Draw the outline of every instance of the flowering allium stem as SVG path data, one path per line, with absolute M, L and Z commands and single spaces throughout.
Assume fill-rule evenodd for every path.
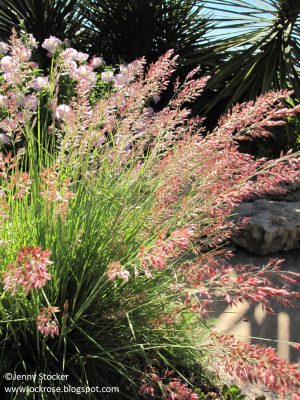
M 29 246 L 20 250 L 17 256 L 16 262 L 7 266 L 7 271 L 5 271 L 3 276 L 4 290 L 14 293 L 20 288 L 24 288 L 27 293 L 29 290 L 43 287 L 46 283 L 46 281 L 51 279 L 51 275 L 47 271 L 47 266 L 52 264 L 49 258 L 50 252 L 46 250 L 42 250 L 38 247 Z
M 59 335 L 59 327 L 55 319 L 54 313 L 56 313 L 60 311 L 61 310 L 57 307 L 49 306 L 46 308 L 42 308 L 39 314 L 36 318 L 37 326 L 38 331 L 42 333 L 43 335 L 47 336 L 51 336 L 52 338 Z
M 154 369 L 152 372 L 144 373 L 142 377 L 142 382 L 139 389 L 139 394 L 144 397 L 149 398 L 167 400 L 196 400 L 200 397 L 191 389 L 180 379 L 173 376 L 175 373 L 172 371 L 166 370 L 163 375 L 159 375 Z
M 108 279 L 113 281 L 119 278 L 126 282 L 128 281 L 129 277 L 129 272 L 125 269 L 122 267 L 120 263 L 115 261 L 115 262 L 110 263 L 107 268 L 107 275 Z

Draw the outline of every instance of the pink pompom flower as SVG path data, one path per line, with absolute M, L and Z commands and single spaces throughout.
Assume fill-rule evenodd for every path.
M 79 62 L 83 62 L 87 60 L 89 56 L 87 53 L 77 52 L 77 53 L 74 59 Z
M 76 49 L 72 48 L 67 48 L 67 49 L 63 51 L 60 55 L 61 58 L 66 61 L 75 60 L 76 60 L 78 53 L 78 51 Z
M 7 105 L 7 100 L 8 102 L 7 96 L 5 96 L 1 94 L 0 95 L 0 107 L 6 107 Z
M 90 65 L 93 69 L 96 69 L 103 65 L 103 58 L 101 57 L 95 57 L 91 60 Z
M 42 47 L 48 51 L 48 52 L 52 54 L 55 52 L 62 42 L 61 40 L 56 37 L 51 35 L 48 39 L 45 39 L 42 45 Z
M 23 98 L 21 103 L 24 108 L 34 111 L 37 109 L 38 105 L 38 100 L 36 96 L 31 94 L 32 95 L 28 95 Z
M 70 115 L 71 111 L 71 109 L 68 105 L 64 104 L 61 104 L 56 108 L 55 115 L 58 120 L 67 120 Z
M 46 283 L 46 281 L 51 279 L 51 275 L 47 271 L 47 267 L 53 263 L 49 260 L 50 252 L 46 250 L 44 251 L 39 247 L 29 246 L 20 250 L 17 256 L 17 259 L 15 263 L 8 265 L 7 271 L 5 271 L 3 276 L 4 290 L 14 293 L 16 292 L 18 288 L 24 288 L 26 292 L 32 289 L 42 288 Z
M 19 48 L 15 49 L 16 56 L 17 56 L 20 62 L 29 61 L 29 60 L 31 56 L 31 50 L 27 48 L 24 46 L 20 46 Z
M 102 81 L 103 81 L 107 83 L 109 83 L 113 81 L 114 79 L 114 73 L 111 71 L 105 71 L 101 73 L 101 77 Z
M 45 336 L 51 336 L 52 338 L 59 335 L 59 327 L 55 319 L 54 314 L 60 311 L 61 310 L 57 307 L 49 306 L 46 308 L 42 308 L 39 314 L 36 318 L 37 328 L 37 330 Z
M 7 44 L 4 42 L 0 42 L 0 54 L 6 54 L 8 52 L 9 48 L 8 44 Z
M 48 86 L 49 83 L 48 78 L 49 77 L 36 77 L 32 82 L 32 83 L 31 87 L 36 91 L 38 91 Z
M 79 67 L 72 71 L 71 70 L 70 77 L 73 79 L 77 81 L 86 87 L 90 88 L 95 86 L 97 79 L 96 75 L 93 71 L 92 67 L 88 65 L 80 65 Z
M 29 43 L 29 44 L 31 47 L 32 48 L 36 48 L 38 47 L 38 43 L 34 36 L 31 34 L 30 33 L 28 37 Z
M 119 278 L 126 282 L 128 282 L 129 278 L 129 272 L 123 268 L 119 262 L 114 261 L 109 264 L 107 268 L 107 276 L 109 280 L 113 280 L 113 281 Z
M 5 56 L 1 59 L 0 63 L 3 70 L 6 73 L 12 72 L 15 68 L 14 61 L 13 63 L 13 58 L 10 56 Z

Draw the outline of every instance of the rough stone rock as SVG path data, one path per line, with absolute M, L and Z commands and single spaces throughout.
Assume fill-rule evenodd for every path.
M 297 189 L 291 192 L 286 195 L 286 201 L 293 202 L 300 202 L 300 188 L 298 187 Z
M 262 255 L 278 251 L 285 251 L 300 248 L 300 202 L 294 202 L 272 201 L 263 199 L 247 203 L 241 203 L 236 209 L 234 219 L 236 221 L 246 218 L 249 220 L 245 227 L 239 233 L 236 237 L 232 238 L 233 242 L 242 247 L 255 254 Z

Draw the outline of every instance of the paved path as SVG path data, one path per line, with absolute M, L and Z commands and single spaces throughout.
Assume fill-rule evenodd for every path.
M 243 304 L 233 308 L 229 307 L 225 304 L 221 304 L 215 308 L 214 313 L 218 318 L 216 329 L 226 333 L 232 333 L 240 339 L 253 343 L 259 343 L 274 347 L 282 358 L 294 363 L 300 363 L 300 351 L 293 348 L 286 342 L 291 341 L 300 343 L 300 306 L 292 309 L 288 309 L 280 305 L 274 304 L 275 315 L 270 314 L 263 311 L 261 306 L 255 306 L 248 304 Z M 266 263 L 270 258 L 278 258 L 285 259 L 282 269 L 291 271 L 300 272 L 300 250 L 295 250 L 284 252 L 275 253 L 265 256 L 256 256 L 243 250 L 238 250 L 233 260 L 234 263 L 262 265 Z M 276 398 L 255 385 L 249 385 L 244 387 L 244 393 L 247 394 L 248 398 L 254 400 L 256 396 L 264 394 L 268 400 L 272 400 Z M 293 289 L 300 291 L 300 283 Z

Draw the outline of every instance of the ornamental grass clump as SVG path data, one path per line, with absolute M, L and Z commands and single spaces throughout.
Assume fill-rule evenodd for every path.
M 269 364 L 258 360 L 259 350 L 240 346 L 233 339 L 213 335 L 209 314 L 211 303 L 224 299 L 230 305 L 244 300 L 262 304 L 268 310 L 272 309 L 271 299 L 292 306 L 300 297 L 288 287 L 300 279 L 300 274 L 280 271 L 280 260 L 272 260 L 263 268 L 235 265 L 230 261 L 231 253 L 221 245 L 244 225 L 235 225 L 231 217 L 238 202 L 267 193 L 284 191 L 282 184 L 299 182 L 299 154 L 288 152 L 276 160 L 256 159 L 238 151 L 239 139 L 268 135 L 267 126 L 284 124 L 284 118 L 300 112 L 300 108 L 286 109 L 284 103 L 289 91 L 269 93 L 252 102 L 237 106 L 222 119 L 215 131 L 204 134 L 201 117 L 192 117 L 187 105 L 202 94 L 207 78 L 197 78 L 198 69 L 191 71 L 184 82 L 176 81 L 172 101 L 158 112 L 154 109 L 176 68 L 176 56 L 170 51 L 147 69 L 143 59 L 109 72 L 109 81 L 101 70 L 103 61 L 78 52 L 52 37 L 43 44 L 53 58 L 49 76 L 41 76 L 41 71 L 31 59 L 30 41 L 18 39 L 14 32 L 9 46 L 2 46 L 6 54 L 1 57 L 1 140 L 3 144 L 0 163 L 1 199 L 0 249 L 2 293 L 0 307 L 0 372 L 2 388 L 8 385 L 2 377 L 7 372 L 19 374 L 68 374 L 68 385 L 85 388 L 81 398 L 102 398 L 86 388 L 106 386 L 120 387 L 117 398 L 197 399 L 203 389 L 207 370 L 214 372 L 217 359 L 226 366 L 229 362 L 224 349 L 236 360 L 229 372 L 239 378 L 259 381 L 282 396 L 300 396 L 299 380 L 287 376 L 289 369 L 294 375 L 294 367 L 276 362 L 268 374 Z M 102 74 L 104 94 L 95 102 L 95 91 Z M 66 384 L 47 380 L 42 384 L 50 389 Z M 11 381 L 10 385 L 26 387 L 26 382 Z M 254 376 L 249 365 L 253 365 L 260 372 Z M 62 399 L 73 398 L 73 393 L 64 393 Z M 264 349 L 269 361 L 273 353 Z M 38 398 L 48 399 L 46 392 Z

